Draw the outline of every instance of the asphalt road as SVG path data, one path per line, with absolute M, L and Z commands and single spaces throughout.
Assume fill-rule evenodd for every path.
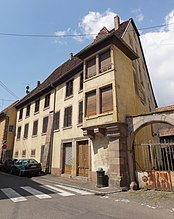
M 0 219 L 33 219 L 37 218 L 42 219 L 64 219 L 68 218 L 77 219 L 145 219 L 174 219 L 174 212 L 167 209 L 150 206 L 131 200 L 120 194 L 114 194 L 106 196 L 98 196 L 71 188 L 63 187 L 50 180 L 45 182 L 38 177 L 34 178 L 20 177 L 0 172 Z

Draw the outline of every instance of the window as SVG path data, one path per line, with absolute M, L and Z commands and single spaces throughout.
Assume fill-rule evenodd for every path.
M 38 131 L 38 120 L 36 120 L 35 122 L 34 120 L 33 127 L 33 131 L 32 135 L 35 136 L 37 135 Z
M 19 125 L 17 134 L 17 138 L 19 141 L 21 134 L 21 126 L 20 127 Z
M 46 133 L 47 132 L 48 122 L 48 116 L 46 117 L 44 117 L 43 120 L 42 133 Z
M 78 120 L 78 124 L 81 124 L 83 121 L 83 101 L 79 102 L 79 109 Z
M 26 113 L 26 117 L 30 116 L 30 105 L 31 107 L 30 103 L 28 106 L 27 104 Z
M 23 116 L 23 108 L 21 108 L 19 114 L 19 120 L 21 120 Z
M 15 158 L 18 158 L 19 152 L 17 151 L 15 151 Z
M 8 132 L 13 133 L 14 131 L 14 125 L 9 125 L 9 127 Z
M 113 96 L 112 87 L 110 84 L 110 86 L 103 88 L 100 89 L 100 113 L 103 113 L 108 112 L 113 110 Z
M 80 90 L 83 90 L 83 71 L 80 75 Z
M 108 70 L 111 69 L 111 61 L 110 50 L 107 51 L 99 55 L 99 62 L 100 68 L 100 72 L 103 72 Z
M 86 69 L 86 78 L 89 78 L 95 75 L 96 75 L 96 58 L 94 58 L 92 59 L 88 61 L 87 60 Z
M 71 80 L 67 82 L 66 85 L 66 97 L 68 97 L 72 95 L 73 93 L 73 80 Z
M 34 110 L 35 114 L 37 112 L 39 112 L 40 103 L 40 99 L 39 99 L 35 101 L 35 112 Z
M 50 103 L 50 93 L 46 95 L 45 98 L 44 108 L 49 107 Z
M 22 150 L 22 157 L 26 157 L 26 150 Z
M 60 116 L 60 112 L 56 112 L 54 116 L 54 124 L 53 122 L 54 126 L 53 125 L 54 129 L 54 130 L 58 130 L 59 128 L 59 122 Z
M 95 115 L 96 113 L 96 91 L 92 91 L 94 92 L 87 93 L 86 96 L 86 116 L 88 116 Z
M 24 131 L 24 138 L 28 138 L 28 134 L 29 124 L 25 124 Z
M 35 157 L 35 152 L 37 151 L 35 149 L 31 149 L 31 157 Z
M 65 108 L 64 117 L 64 127 L 68 127 L 72 125 L 72 106 Z

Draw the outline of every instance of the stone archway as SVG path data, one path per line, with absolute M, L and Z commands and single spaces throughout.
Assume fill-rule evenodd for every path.
M 163 123 L 168 124 L 174 126 L 174 109 L 171 110 L 159 111 L 141 115 L 131 116 L 127 117 L 128 131 L 127 143 L 128 147 L 128 154 L 129 166 L 130 184 L 131 189 L 136 189 L 137 186 L 135 178 L 134 164 L 133 155 L 133 143 L 136 133 L 142 128 L 150 124 L 159 123 Z

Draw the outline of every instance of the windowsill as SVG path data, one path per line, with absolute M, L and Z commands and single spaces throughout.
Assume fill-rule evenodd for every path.
M 44 107 L 43 110 L 44 111 L 49 109 L 50 107 L 49 105 L 48 107 Z
M 27 140 L 29 138 L 27 137 L 28 138 L 23 138 L 23 140 Z
M 81 91 L 80 89 L 78 93 L 82 93 L 83 91 L 83 89 L 81 89 Z
M 41 133 L 41 136 L 43 136 L 47 134 L 48 133 Z
M 22 118 L 18 120 L 18 122 L 22 121 Z
M 77 123 L 77 127 L 79 127 L 83 126 L 83 123 L 79 123 L 78 125 Z
M 26 119 L 30 117 L 31 116 L 29 115 L 24 118 Z
M 57 129 L 53 131 L 55 132 L 53 133 L 60 132 L 60 129 Z
M 39 135 L 32 135 L 32 138 L 34 138 L 38 136 Z
M 39 114 L 39 111 L 36 111 L 35 113 L 34 111 L 34 115 Z
M 113 113 L 113 111 L 109 111 L 109 112 L 99 114 L 86 117 L 84 118 L 87 120 L 93 119 L 105 116 L 112 115 Z
M 20 137 L 19 139 L 16 139 L 16 141 L 20 141 Z
M 109 72 L 114 70 L 114 68 L 112 68 L 105 71 L 101 72 L 100 72 L 97 74 L 89 78 L 85 79 L 84 83 L 85 82 L 86 82 L 96 78 Z
M 69 95 L 71 96 L 65 97 L 64 101 L 72 98 L 73 96 L 74 95 Z
M 69 126 L 67 127 L 63 127 L 63 130 L 71 129 L 72 127 L 73 126 Z

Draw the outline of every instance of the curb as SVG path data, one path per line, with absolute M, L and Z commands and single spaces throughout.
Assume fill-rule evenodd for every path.
M 91 189 L 84 187 L 72 184 L 68 184 L 63 182 L 58 182 L 58 180 L 53 178 L 53 180 L 55 180 L 57 184 L 62 185 L 69 187 L 78 189 L 93 193 L 95 195 L 100 196 L 104 196 L 110 194 L 119 193 L 117 192 L 122 192 L 121 188 L 120 190 L 104 191 L 98 191 L 94 189 Z M 40 180 L 46 180 L 44 181 L 50 180 L 50 181 L 52 180 L 47 178 L 43 178 Z

